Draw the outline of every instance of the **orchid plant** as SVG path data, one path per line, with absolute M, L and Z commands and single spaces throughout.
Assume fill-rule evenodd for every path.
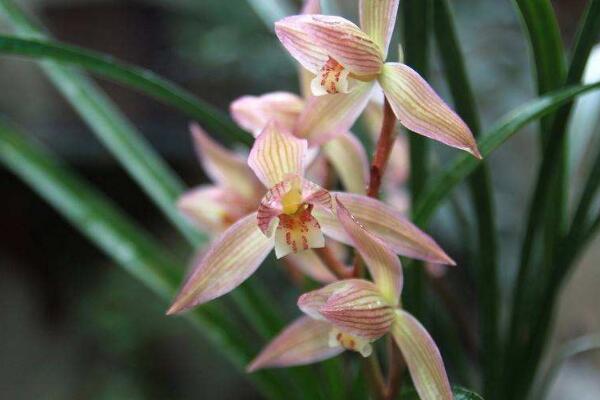
M 275 399 L 347 398 L 449 400 L 462 391 L 449 383 L 479 384 L 487 399 L 541 400 L 552 376 L 542 374 L 559 291 L 583 250 L 600 227 L 595 199 L 600 183 L 600 152 L 578 196 L 568 196 L 568 123 L 573 98 L 600 87 L 598 82 L 577 86 L 594 42 L 600 33 L 600 0 L 589 0 L 572 53 L 569 67 L 550 1 L 515 1 L 531 44 L 539 97 L 519 107 L 482 133 L 448 0 L 402 0 L 403 44 L 395 61 L 388 58 L 400 5 L 399 0 L 357 0 L 359 25 L 345 18 L 323 13 L 320 0 L 306 0 L 299 14 L 289 16 L 286 0 L 250 3 L 277 16 L 268 20 L 276 43 L 297 62 L 300 94 L 280 90 L 259 95 L 243 95 L 229 104 L 231 119 L 186 91 L 154 74 L 108 57 L 53 41 L 10 0 L 0 0 L 0 13 L 15 36 L 0 35 L 0 53 L 40 58 L 45 72 L 105 145 L 196 250 L 186 278 L 173 277 L 175 258 L 114 206 L 47 152 L 28 143 L 12 126 L 0 119 L 0 161 L 29 184 L 107 254 L 157 294 L 172 301 L 166 314 L 184 313 L 195 323 L 265 395 Z M 493 187 L 483 155 L 487 156 L 529 122 L 542 120 L 541 161 L 524 231 L 517 273 L 506 281 L 514 285 L 511 301 L 505 301 L 498 265 L 499 242 L 495 220 Z M 211 182 L 186 191 L 167 166 L 95 85 L 74 68 L 86 69 L 132 87 L 176 107 L 198 122 L 191 125 L 192 140 L 203 172 Z M 456 263 L 426 231 L 435 212 L 456 186 L 467 178 L 474 223 L 465 253 L 476 255 L 472 268 L 456 269 L 470 278 L 452 287 L 443 273 Z M 281 319 L 269 292 L 244 284 L 273 252 L 277 265 L 285 266 L 291 280 L 280 284 L 300 309 Z M 429 34 L 434 34 L 456 112 L 426 83 Z M 454 161 L 437 169 L 427 164 L 432 150 L 419 144 L 426 142 L 418 134 L 459 150 Z M 305 383 L 326 370 L 334 395 Z M 366 151 L 358 120 L 376 145 L 372 157 Z M 472 311 L 457 290 L 475 291 Z M 235 290 L 234 305 L 215 300 Z M 571 197 L 578 200 L 572 219 L 569 210 Z M 292 367 L 319 363 L 315 371 Z M 465 399 L 480 399 L 471 392 Z M 437 313 L 439 303 L 447 312 Z M 354 367 L 361 361 L 362 374 Z M 429 275 L 421 275 L 423 263 Z
M 243 96 L 231 104 L 231 112 L 235 121 L 256 137 L 245 164 L 242 158 L 217 144 L 196 124 L 191 127 L 203 167 L 216 185 L 200 187 L 184 195 L 179 202 L 180 208 L 201 226 L 218 233 L 206 253 L 197 257 L 192 271 L 167 313 L 175 314 L 210 301 L 233 290 L 251 276 L 274 248 L 277 259 L 290 255 L 303 261 L 303 272 L 320 282 L 332 282 L 323 288 L 302 295 L 297 304 L 308 316 L 291 323 L 248 367 L 249 371 L 267 367 L 299 365 L 322 360 L 338 354 L 344 349 L 353 350 L 368 358 L 372 352 L 372 342 L 391 331 L 405 359 L 419 395 L 424 399 L 451 399 L 452 395 L 440 354 L 432 339 L 415 318 L 401 309 L 402 267 L 397 255 L 407 256 L 434 263 L 454 265 L 454 261 L 428 236 L 407 220 L 400 211 L 376 199 L 371 186 L 367 197 L 366 161 L 365 150 L 348 130 L 376 93 L 375 80 L 379 83 L 396 116 L 408 127 L 424 135 L 480 156 L 471 133 L 464 123 L 433 91 L 417 73 L 405 65 L 396 63 L 384 64 L 398 6 L 398 1 L 360 1 L 361 20 L 367 34 L 345 19 L 310 13 L 319 11 L 318 2 L 306 3 L 303 15 L 287 18 L 276 23 L 276 32 L 282 43 L 305 68 L 316 75 L 310 82 L 311 95 L 305 100 L 291 93 L 277 92 L 259 96 Z M 303 253 L 326 247 L 324 235 L 357 249 L 375 282 L 360 278 L 360 269 L 347 267 L 330 252 L 304 258 Z M 347 188 L 357 193 L 333 192 L 306 178 L 307 167 L 319 164 L 319 146 Z M 259 181 L 267 191 L 261 199 Z M 301 81 L 307 82 L 306 73 L 300 73 Z

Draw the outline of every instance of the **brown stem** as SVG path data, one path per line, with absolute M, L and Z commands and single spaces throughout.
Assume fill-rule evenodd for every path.
M 368 196 L 376 198 L 378 197 L 382 180 L 389 158 L 396 136 L 395 126 L 396 122 L 396 118 L 386 97 L 384 101 L 382 126 L 370 170 L 370 178 L 367 193 Z
M 315 248 L 314 250 L 317 255 L 335 276 L 340 279 L 347 279 L 352 277 L 352 270 L 337 259 L 329 247 Z
M 378 400 L 386 400 L 385 393 L 386 395 L 386 388 L 378 360 L 374 351 L 374 353 L 367 358 L 363 360 L 363 368 L 370 387 L 373 399 Z
M 385 396 L 385 400 L 392 400 L 396 398 L 401 388 L 401 379 L 406 367 L 403 357 L 400 351 L 392 337 L 388 335 L 388 346 L 389 350 L 388 352 L 390 359 L 389 364 L 388 379 Z
M 370 169 L 370 175 L 367 193 L 368 197 L 378 198 L 382 180 L 389 158 L 396 136 L 395 126 L 396 122 L 396 118 L 386 97 L 383 106 L 383 117 L 382 124 L 375 152 Z M 359 278 L 363 275 L 362 264 L 360 256 L 356 254 L 353 265 L 353 276 Z

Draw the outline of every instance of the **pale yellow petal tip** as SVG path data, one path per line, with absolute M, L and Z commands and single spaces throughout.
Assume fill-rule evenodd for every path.
M 261 368 L 260 364 L 257 361 L 259 360 L 254 360 L 254 361 L 247 365 L 245 369 L 246 374 L 247 373 L 251 373 L 255 372 Z
M 476 158 L 480 160 L 483 160 L 483 157 L 476 145 L 474 145 L 474 146 L 468 149 L 467 151 L 473 155 Z
M 170 306 L 170 308 L 166 311 L 165 315 L 170 316 L 178 314 L 182 312 L 183 310 L 180 304 L 176 303 L 175 303 Z

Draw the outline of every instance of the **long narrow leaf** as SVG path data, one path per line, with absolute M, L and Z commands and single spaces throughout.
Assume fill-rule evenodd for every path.
M 476 261 L 477 289 L 480 307 L 479 316 L 481 327 L 483 366 L 484 364 L 484 385 L 486 397 L 492 399 L 496 397 L 500 362 L 499 329 L 500 292 L 498 282 L 496 226 L 495 222 L 492 187 L 489 176 L 489 170 L 484 160 L 474 172 L 469 180 L 472 206 L 475 210 L 477 223 L 477 237 L 479 241 Z M 435 0 L 434 17 L 435 33 L 442 62 L 457 112 L 471 129 L 476 139 L 480 134 L 480 121 L 474 97 L 457 36 L 449 3 L 445 0 Z
M 403 62 L 415 69 L 421 76 L 426 77 L 429 69 L 429 50 L 432 10 L 432 0 L 402 0 L 401 5 L 401 11 L 404 45 L 404 58 Z M 428 159 L 429 152 L 428 139 L 413 132 L 409 132 L 410 174 L 409 186 L 412 204 L 416 204 L 426 186 L 428 175 Z M 422 318 L 423 314 L 424 282 L 423 269 L 417 266 L 407 269 L 406 285 L 404 295 L 406 299 L 405 307 L 418 318 Z
M 560 90 L 521 105 L 494 124 L 487 132 L 482 135 L 482 139 L 477 143 L 483 157 L 487 157 L 520 129 L 529 123 L 549 114 L 567 102 L 582 94 L 600 87 L 600 82 L 592 84 L 572 87 Z M 414 221 L 422 227 L 427 224 L 441 203 L 451 191 L 479 165 L 478 161 L 467 155 L 460 155 L 453 160 L 443 173 L 431 180 L 427 190 L 417 204 Z
M 90 240 L 130 274 L 147 286 L 167 303 L 171 300 L 178 286 L 181 268 L 158 244 L 126 217 L 108 200 L 40 147 L 26 141 L 20 132 L 15 132 L 0 120 L 0 162 L 26 182 Z M 240 371 L 244 370 L 246 364 L 251 358 L 248 344 L 217 304 L 210 304 L 195 312 L 188 314 L 189 318 L 216 347 L 224 352 Z M 285 391 L 278 379 L 268 374 L 264 374 L 251 377 L 266 394 L 273 398 L 284 398 Z
M 558 236 L 563 234 L 563 217 L 566 189 L 559 183 L 558 188 L 554 182 L 555 176 L 566 178 L 567 166 L 564 158 L 567 140 L 567 124 L 573 104 L 569 102 L 557 112 L 549 131 L 549 139 L 545 148 L 529 212 L 526 231 L 522 249 L 521 262 L 513 303 L 514 307 L 509 338 L 514 342 L 524 330 L 531 332 L 532 326 L 539 326 L 541 330 L 536 330 L 530 342 L 522 343 L 521 347 L 512 344 L 511 358 L 506 361 L 512 365 L 522 365 L 522 370 L 511 370 L 520 382 L 512 387 L 515 396 L 525 396 L 529 390 L 550 331 L 549 327 L 551 312 L 543 312 L 539 314 L 535 311 L 540 304 L 548 310 L 553 302 L 547 296 L 557 296 L 557 293 L 550 293 L 551 289 L 560 287 L 560 283 L 551 279 L 562 279 L 562 274 L 556 274 L 554 270 L 562 268 L 568 269 L 570 264 L 558 264 L 556 260 L 563 260 L 564 256 L 558 253 L 557 249 L 576 254 L 567 247 L 579 245 L 579 240 L 557 244 Z M 566 80 L 566 84 L 574 84 L 580 81 L 589 54 L 600 32 L 600 1 L 592 0 L 582 20 Z M 536 228 L 541 222 L 546 227 L 543 259 L 544 275 L 552 278 L 538 281 L 543 285 L 542 289 L 533 292 L 546 294 L 534 299 L 524 296 L 528 292 L 524 289 L 537 280 L 538 269 L 532 269 L 532 247 L 535 240 Z M 552 202 L 547 201 L 552 198 Z
M 42 67 L 51 80 L 82 117 L 98 137 L 117 158 L 132 176 L 168 217 L 174 223 L 182 230 L 188 239 L 195 241 L 199 239 L 197 233 L 173 206 L 183 187 L 179 179 L 173 175 L 161 159 L 145 140 L 117 109 L 111 101 L 96 86 L 91 80 L 76 71 L 51 61 L 43 61 Z M 10 0 L 0 0 L 0 15 L 5 18 L 18 34 L 26 37 L 43 38 L 45 34 L 28 21 L 23 13 Z
M 46 59 L 76 66 L 132 88 L 183 111 L 190 117 L 198 121 L 210 132 L 216 135 L 225 136 L 232 141 L 251 145 L 252 137 L 237 126 L 219 110 L 199 99 L 189 92 L 173 83 L 162 78 L 151 71 L 121 62 L 110 56 L 73 46 L 52 41 L 36 39 L 26 39 L 4 35 L 0 35 L 0 53 L 23 56 L 35 59 Z
M 174 223 L 193 245 L 199 245 L 204 239 L 177 210 L 175 203 L 183 189 L 183 185 L 145 140 L 96 85 L 83 74 L 58 62 L 46 60 L 41 62 L 42 67 L 52 81 L 82 117 L 102 142 L 106 145 L 128 172 Z M 268 311 L 277 304 L 273 301 L 257 303 L 252 294 L 253 287 L 245 284 L 233 295 L 233 299 L 241 305 L 243 314 L 253 325 L 267 328 L 274 325 L 271 319 L 276 313 Z M 39 40 L 46 37 L 43 31 L 28 20 L 26 15 L 9 0 L 0 0 L 0 13 L 11 25 L 18 35 Z

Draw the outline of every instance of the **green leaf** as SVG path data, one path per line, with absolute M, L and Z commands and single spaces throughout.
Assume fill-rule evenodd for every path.
M 509 339 L 512 347 L 507 365 L 518 365 L 522 367 L 511 370 L 519 383 L 511 386 L 516 396 L 525 396 L 530 389 L 542 355 L 550 331 L 549 326 L 558 289 L 563 279 L 582 246 L 587 242 L 578 230 L 588 227 L 580 218 L 585 218 L 588 198 L 585 190 L 576 214 L 570 229 L 575 229 L 564 237 L 561 213 L 567 190 L 563 187 L 553 187 L 555 176 L 566 176 L 566 165 L 563 161 L 567 140 L 567 125 L 573 104 L 569 102 L 557 112 L 549 131 L 550 139 L 545 147 L 542 161 L 529 211 L 527 226 L 522 248 L 521 262 L 513 304 L 513 312 Z M 574 84 L 580 81 L 589 54 L 600 32 L 600 0 L 591 0 L 581 23 L 565 84 Z M 532 249 L 536 236 L 536 227 L 542 223 L 547 229 L 542 266 L 544 279 L 539 279 L 541 269 L 532 264 Z M 522 337 L 522 332 L 536 332 L 530 339 L 517 347 L 515 338 Z M 542 287 L 533 291 L 527 289 L 535 282 Z M 554 236 L 549 237 L 548 227 L 554 229 Z M 592 171 L 590 184 L 594 185 L 594 175 Z M 541 314 L 537 311 L 542 304 L 544 310 Z M 531 293 L 541 293 L 536 296 L 532 298 Z
M 10 36 L 0 35 L 0 53 L 23 56 L 34 59 L 46 59 L 78 67 L 137 90 L 164 103 L 172 106 L 184 112 L 190 117 L 201 123 L 205 129 L 217 136 L 225 136 L 229 141 L 243 143 L 248 145 L 252 143 L 252 137 L 237 126 L 220 111 L 177 85 L 162 78 L 151 71 L 121 62 L 110 56 L 77 47 L 46 40 L 34 39 L 26 39 Z
M 289 0 L 246 0 L 256 13 L 270 30 L 274 30 L 274 23 L 278 20 L 293 14 L 295 10 L 291 5 Z
M 401 26 L 403 30 L 403 43 L 404 63 L 410 66 L 426 79 L 429 68 L 429 51 L 432 10 L 431 0 L 403 0 L 400 4 Z M 422 195 L 428 179 L 429 145 L 428 138 L 409 131 L 408 135 L 409 141 L 410 175 L 409 186 L 412 204 L 415 204 Z M 406 270 L 406 283 L 404 293 L 405 302 L 404 306 L 418 318 L 422 319 L 423 315 L 424 282 L 423 269 L 419 264 Z
M 21 132 L 15 132 L 0 120 L 0 162 L 12 171 L 27 183 L 90 240 L 135 278 L 139 280 L 167 302 L 172 299 L 179 284 L 183 268 L 175 262 L 172 256 L 123 214 L 106 198 L 39 146 L 29 143 Z M 228 317 L 229 313 L 224 310 L 219 303 L 212 303 L 188 314 L 187 318 L 221 351 L 242 371 L 252 356 L 252 347 Z M 269 398 L 286 398 L 286 391 L 280 378 L 267 373 L 249 376 Z
M 483 156 L 487 157 L 520 129 L 529 123 L 551 113 L 559 107 L 569 101 L 582 94 L 600 87 L 600 82 L 592 84 L 571 87 L 556 91 L 521 105 L 494 124 L 487 132 L 482 135 L 482 139 L 478 142 L 478 146 Z M 428 188 L 415 208 L 415 223 L 421 227 L 426 226 L 430 219 L 441 203 L 452 190 L 477 167 L 480 163 L 470 155 L 458 155 L 442 173 L 430 181 Z
M 457 386 L 452 387 L 453 397 L 454 400 L 485 400 L 481 396 L 474 392 L 464 388 Z M 416 391 L 411 388 L 403 392 L 399 399 L 406 400 L 420 400 L 418 395 Z
M 500 293 L 498 281 L 496 226 L 495 222 L 492 187 L 486 162 L 482 162 L 469 179 L 471 202 L 476 214 L 478 246 L 476 265 L 476 284 L 480 307 L 479 316 L 482 347 L 485 392 L 491 399 L 490 395 L 498 390 L 493 386 L 499 382 L 500 351 L 499 347 Z M 444 69 L 457 112 L 471 129 L 476 139 L 480 134 L 480 122 L 473 93 L 455 28 L 450 6 L 447 0 L 434 0 L 434 26 L 439 51 Z
M 186 237 L 190 243 L 197 246 L 206 239 L 178 212 L 175 203 L 183 189 L 183 185 L 140 134 L 96 85 L 86 76 L 76 70 L 58 62 L 46 60 L 41 62 L 42 67 L 51 80 L 81 116 L 92 130 L 124 167 L 128 172 Z M 276 313 L 271 310 L 277 303 L 273 301 L 256 303 L 252 292 L 255 288 L 249 283 L 240 287 L 232 297 L 241 307 L 242 314 L 248 321 L 259 328 L 267 329 L 275 324 L 271 319 Z M 9 0 L 0 0 L 0 14 L 6 19 L 19 35 L 40 40 L 45 38 L 43 31 L 29 22 L 26 15 Z M 149 83 L 157 81 L 150 78 Z

